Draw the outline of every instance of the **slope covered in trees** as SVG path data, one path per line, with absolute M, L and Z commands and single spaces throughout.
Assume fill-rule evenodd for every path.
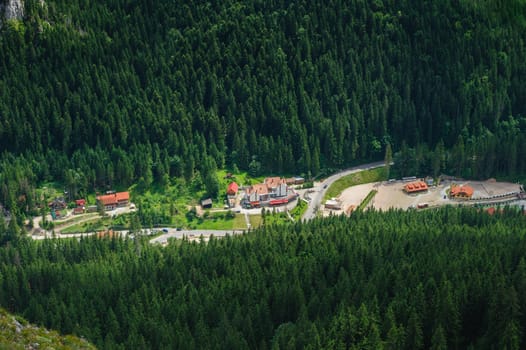
M 525 347 L 526 313 L 526 217 L 515 210 L 497 212 L 493 217 L 475 209 L 456 209 L 447 207 L 437 211 L 414 212 L 356 213 L 350 218 L 333 217 L 304 224 L 272 226 L 240 236 L 202 243 L 178 242 L 164 248 L 144 242 L 116 239 L 48 240 L 41 242 L 24 240 L 0 249 L 0 304 L 32 321 L 69 333 L 82 335 L 102 349 L 158 349 L 162 348 L 199 349 L 217 348 L 226 349 L 323 349 L 359 348 L 364 349 L 460 349 L 469 348 L 520 349 Z
M 54 332 L 29 324 L 23 319 L 7 313 L 4 309 L 0 309 L 0 349 L 20 350 L 35 349 L 43 348 L 61 350 L 94 350 L 96 348 L 83 339 L 71 336 L 61 336 Z
M 147 186 L 156 180 L 164 183 L 169 176 L 185 176 L 188 180 L 198 172 L 205 175 L 217 167 L 235 166 L 246 170 L 253 161 L 255 168 L 270 172 L 318 173 L 321 167 L 341 167 L 357 160 L 381 158 L 388 142 L 401 154 L 401 173 L 449 171 L 470 176 L 524 173 L 526 123 L 525 114 L 526 85 L 521 81 L 526 74 L 526 5 L 521 0 L 491 1 L 344 0 L 296 1 L 184 1 L 114 0 L 100 1 L 26 0 L 24 21 L 8 20 L 0 30 L 0 147 L 3 159 L 0 177 L 0 202 L 9 207 L 25 208 L 34 196 L 26 184 L 43 178 L 75 183 L 81 191 L 116 184 L 126 186 L 138 181 Z

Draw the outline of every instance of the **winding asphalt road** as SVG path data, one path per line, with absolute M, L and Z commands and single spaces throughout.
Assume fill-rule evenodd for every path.
M 341 178 L 350 174 L 376 168 L 381 167 L 385 165 L 385 161 L 380 161 L 361 165 L 350 168 L 332 175 L 323 181 L 321 184 L 314 188 L 314 192 L 311 196 L 311 200 L 307 209 L 302 218 L 303 222 L 314 218 L 324 196 L 329 187 L 337 180 Z

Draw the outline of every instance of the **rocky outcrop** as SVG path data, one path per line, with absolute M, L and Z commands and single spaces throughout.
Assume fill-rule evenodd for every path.
M 23 18 L 24 14 L 24 7 L 23 0 L 0 0 L 0 21 L 4 19 L 7 20 L 15 19 L 19 20 Z

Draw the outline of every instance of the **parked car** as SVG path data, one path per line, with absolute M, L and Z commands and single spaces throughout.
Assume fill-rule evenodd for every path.
M 168 233 L 170 231 L 166 228 L 164 228 L 161 230 L 165 233 Z

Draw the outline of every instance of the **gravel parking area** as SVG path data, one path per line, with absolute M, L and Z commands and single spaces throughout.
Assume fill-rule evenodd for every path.
M 428 191 L 417 194 L 406 194 L 403 189 L 406 182 L 400 181 L 392 182 L 384 182 L 377 184 L 368 184 L 350 187 L 343 192 L 338 198 L 341 201 L 344 212 L 350 205 L 358 206 L 361 202 L 373 188 L 377 188 L 378 192 L 372 201 L 370 205 L 379 210 L 416 208 L 420 205 L 426 205 L 430 207 L 434 207 L 449 204 L 455 205 L 463 203 L 474 204 L 479 201 L 452 200 L 447 195 L 450 188 L 451 184 L 464 185 L 470 185 L 474 190 L 473 198 L 481 199 L 481 202 L 505 200 L 509 194 L 520 192 L 520 184 L 504 182 L 497 182 L 493 180 L 483 181 L 444 181 L 438 186 L 431 186 Z

